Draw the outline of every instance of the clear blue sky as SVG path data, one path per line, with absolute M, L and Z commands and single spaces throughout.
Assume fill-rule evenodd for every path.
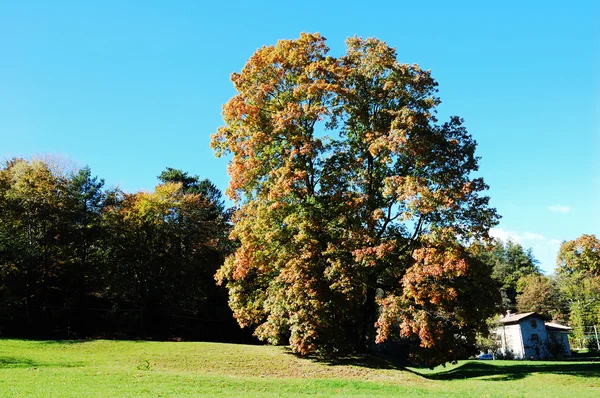
M 326 37 L 334 55 L 342 54 L 346 36 L 379 37 L 397 48 L 400 62 L 417 63 L 431 71 L 440 84 L 440 117 L 456 114 L 465 118 L 468 129 L 478 142 L 482 173 L 491 188 L 492 203 L 504 217 L 494 233 L 502 237 L 512 236 L 526 247 L 532 247 L 544 270 L 552 271 L 559 242 L 587 233 L 600 234 L 600 36 L 599 31 L 600 7 L 593 1 L 422 2 L 418 1 L 340 2 L 313 1 L 289 2 L 112 1 L 0 2 L 0 158 L 48 153 L 59 154 L 89 165 L 94 173 L 128 191 L 153 188 L 160 173 L 167 165 L 212 179 L 222 190 L 227 186 L 226 161 L 215 159 L 209 147 L 210 136 L 221 123 L 220 107 L 234 94 L 228 75 L 239 70 L 259 46 L 275 43 L 279 38 L 297 38 L 302 31 L 319 32 Z

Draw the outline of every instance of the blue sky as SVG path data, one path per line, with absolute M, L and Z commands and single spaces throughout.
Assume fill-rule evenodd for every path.
M 431 71 L 440 84 L 440 119 L 456 114 L 465 118 L 467 128 L 479 143 L 480 171 L 490 186 L 491 203 L 503 217 L 493 234 L 504 239 L 512 238 L 527 247 L 532 247 L 544 270 L 552 272 L 559 243 L 586 233 L 600 234 L 600 36 L 597 20 L 600 8 L 594 1 L 454 2 L 381 1 L 373 3 L 308 1 L 289 3 L 279 1 L 233 2 L 99 1 L 15 2 L 0 2 L 0 158 L 55 153 L 89 166 L 110 185 L 117 185 L 128 191 L 152 188 L 160 171 L 169 165 L 212 179 L 223 191 L 228 182 L 225 159 L 215 159 L 209 147 L 210 136 L 221 124 L 220 107 L 235 93 L 229 79 L 230 72 L 239 71 L 252 53 L 262 45 L 274 44 L 278 39 L 299 37 L 300 32 L 319 32 L 326 37 L 334 55 L 342 55 L 346 36 L 378 37 L 396 48 L 400 62 L 417 63 Z

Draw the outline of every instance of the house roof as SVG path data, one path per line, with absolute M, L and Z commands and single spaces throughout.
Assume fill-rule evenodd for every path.
M 546 329 L 552 331 L 569 331 L 573 329 L 573 328 L 555 323 L 551 322 L 545 322 Z
M 508 324 L 509 323 L 516 323 L 522 320 L 531 316 L 536 316 L 541 317 L 540 315 L 535 312 L 527 312 L 529 313 L 513 314 L 504 317 L 499 320 L 500 323 Z
M 535 312 L 527 312 L 529 313 L 512 314 L 499 319 L 499 322 L 505 324 L 519 323 L 522 320 L 534 316 L 539 318 L 544 319 L 545 317 Z M 557 323 L 549 322 L 544 322 L 547 330 L 554 331 L 560 331 L 567 332 L 573 329 L 573 328 L 563 325 Z

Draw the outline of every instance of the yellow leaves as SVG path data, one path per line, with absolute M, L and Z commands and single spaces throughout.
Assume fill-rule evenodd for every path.
M 559 250 L 557 258 L 557 272 L 562 273 L 570 274 L 577 273 L 598 276 L 600 276 L 600 240 L 595 235 L 589 234 L 584 234 L 574 240 L 563 242 Z
M 373 221 L 377 221 L 384 218 L 385 217 L 385 213 L 383 209 L 379 208 L 372 212 L 371 218 Z
M 13 159 L 6 162 L 4 168 L 0 167 L 0 199 L 6 199 L 18 213 L 22 213 L 22 219 L 38 219 L 42 222 L 49 222 L 48 214 L 60 212 L 68 206 L 65 202 L 68 196 L 67 187 L 67 178 L 63 176 L 54 164 L 48 164 L 43 160 L 35 159 L 30 161 L 22 159 Z
M 159 223 L 163 222 L 165 216 L 169 214 L 170 210 L 181 205 L 183 197 L 182 187 L 182 183 L 169 183 L 158 185 L 153 192 L 140 192 L 126 197 L 130 204 L 127 208 L 126 219 L 137 219 Z
M 375 140 L 373 140 L 369 146 L 368 150 L 370 154 L 374 157 L 380 156 L 379 155 L 383 152 L 384 152 L 388 150 L 388 143 L 386 139 L 382 137 L 379 138 Z

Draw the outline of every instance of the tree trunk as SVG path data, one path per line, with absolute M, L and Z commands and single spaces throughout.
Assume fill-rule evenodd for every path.
M 371 273 L 368 278 L 368 285 L 366 290 L 366 294 L 364 306 L 363 320 L 361 340 L 359 350 L 366 353 L 374 351 L 375 347 L 375 326 L 376 304 L 375 300 L 376 296 L 376 277 L 374 273 Z

